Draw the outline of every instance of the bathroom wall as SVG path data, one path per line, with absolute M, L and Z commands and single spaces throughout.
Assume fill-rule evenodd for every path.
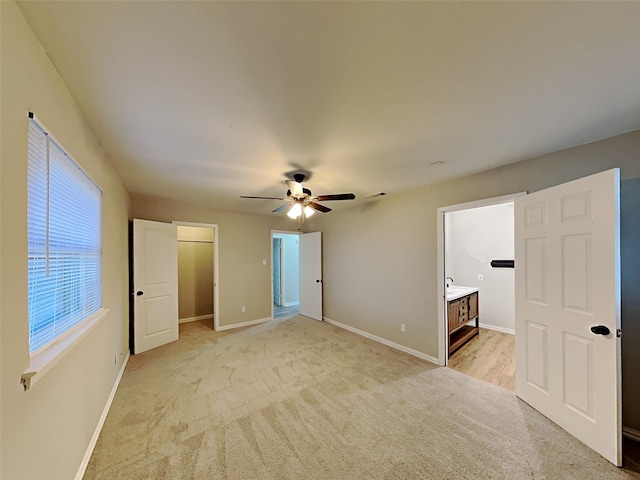
M 514 259 L 514 218 L 513 203 L 508 203 L 447 213 L 445 219 L 445 229 L 447 253 L 445 258 L 447 275 L 454 279 L 454 284 L 478 288 L 480 292 L 479 301 L 480 326 L 514 334 L 515 327 L 514 294 L 515 285 L 514 268 L 492 268 L 490 262 L 495 259 Z
M 290 306 L 299 304 L 299 239 L 297 234 L 290 234 L 274 233 L 274 238 L 282 238 L 282 293 L 283 297 L 282 301 L 284 306 Z
M 213 241 L 213 228 L 177 226 L 178 242 L 178 294 L 179 322 L 183 322 L 212 317 L 214 312 L 213 297 L 213 260 L 214 256 Z

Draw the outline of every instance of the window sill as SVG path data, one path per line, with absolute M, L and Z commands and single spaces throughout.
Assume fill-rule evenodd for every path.
M 41 378 L 68 353 L 91 331 L 107 316 L 109 309 L 102 308 L 98 311 L 84 320 L 74 328 L 65 334 L 57 341 L 35 355 L 31 356 L 29 368 L 21 375 L 21 382 L 25 391 L 32 387 Z

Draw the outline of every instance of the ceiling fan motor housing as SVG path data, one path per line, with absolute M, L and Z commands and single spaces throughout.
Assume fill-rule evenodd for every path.
M 291 190 L 287 190 L 287 197 L 289 197 L 300 200 L 311 196 L 311 191 L 306 188 L 302 188 L 302 193 L 296 194 L 292 194 Z

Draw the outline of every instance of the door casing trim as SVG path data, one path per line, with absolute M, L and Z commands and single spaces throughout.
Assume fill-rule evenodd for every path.
M 445 240 L 444 219 L 446 213 L 482 207 L 502 204 L 512 202 L 516 198 L 527 194 L 527 192 L 518 192 L 516 193 L 482 199 L 464 203 L 441 207 L 437 208 L 437 288 L 438 322 L 438 365 L 443 366 L 447 365 L 448 338 L 446 325 L 445 278 L 445 264 L 444 260 L 445 246 Z
M 173 221 L 172 223 L 178 226 L 187 226 L 205 228 L 212 228 L 214 236 L 214 253 L 213 266 L 214 276 L 213 283 L 214 321 L 214 331 L 220 331 L 220 318 L 219 311 L 220 313 L 219 290 L 219 272 L 218 268 L 219 264 L 219 253 L 218 228 L 218 224 L 214 224 L 180 221 Z

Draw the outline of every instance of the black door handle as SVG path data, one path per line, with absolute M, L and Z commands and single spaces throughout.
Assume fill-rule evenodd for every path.
M 318 279 L 317 278 L 316 283 L 321 283 L 321 281 L 322 280 Z
M 139 296 L 143 295 L 143 291 L 138 291 L 137 290 L 136 295 Z
M 590 328 L 591 332 L 597 335 L 601 335 L 605 336 L 610 334 L 610 330 L 607 326 L 601 325 L 596 325 L 598 326 L 593 326 Z

